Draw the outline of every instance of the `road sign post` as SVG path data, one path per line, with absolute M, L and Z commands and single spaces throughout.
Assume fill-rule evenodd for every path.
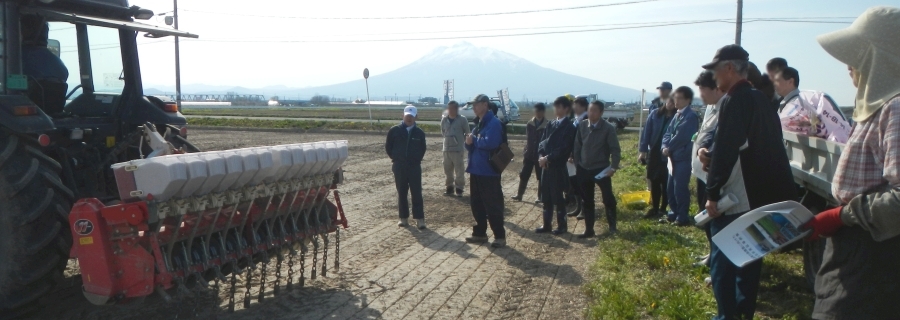
M 368 84 L 367 80 L 369 76 L 369 71 L 366 67 L 363 72 L 364 79 L 365 79 L 367 94 L 367 98 L 366 102 L 368 107 L 370 119 L 370 123 L 373 123 L 373 121 L 371 109 L 371 105 L 369 95 L 369 91 Z

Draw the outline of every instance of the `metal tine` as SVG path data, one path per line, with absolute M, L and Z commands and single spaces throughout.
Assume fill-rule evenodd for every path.
M 221 271 L 221 266 L 215 266 L 214 271 L 215 269 L 215 274 L 218 279 L 223 282 L 227 282 L 227 278 Z
M 262 214 L 259 219 L 254 221 L 252 227 L 254 232 L 258 233 L 259 228 L 264 224 L 268 225 L 269 217 L 267 208 L 271 205 L 271 200 L 273 196 L 270 196 L 268 203 L 262 210 Z M 272 237 L 270 232 L 269 234 L 269 238 L 267 239 L 265 244 L 266 248 L 271 247 Z M 255 237 L 253 241 L 257 241 L 257 245 L 259 244 Z
M 191 231 L 190 235 L 188 239 L 188 243 L 187 248 L 194 250 L 192 245 L 197 233 L 199 230 L 199 226 L 202 219 L 203 213 L 202 210 L 197 212 L 197 216 L 195 224 Z M 186 266 L 190 266 L 194 264 L 193 259 L 186 260 Z M 193 256 L 190 253 L 189 256 Z
M 299 197 L 299 190 L 292 192 L 294 193 L 294 197 L 291 202 L 287 209 L 288 213 L 288 214 L 291 218 L 292 222 L 295 227 L 295 231 L 296 229 L 298 234 L 300 231 L 296 223 L 296 217 L 301 211 L 302 213 L 302 207 L 296 211 L 293 211 L 296 202 Z
M 155 291 L 166 303 L 170 303 L 172 300 L 172 298 L 161 285 L 159 285 L 155 287 Z
M 250 201 L 247 206 L 247 210 L 244 210 L 241 224 L 237 230 L 235 230 L 236 237 L 239 237 L 240 233 L 244 230 L 248 221 L 253 204 L 257 198 L 255 192 L 247 192 L 251 194 L 251 199 L 246 199 Z M 241 246 L 241 242 L 238 240 L 238 246 Z M 256 188 L 255 186 L 251 188 Z
M 324 226 L 324 230 L 319 230 L 323 227 L 323 223 L 328 221 L 322 221 L 321 215 L 323 211 L 322 210 L 327 202 L 328 197 L 331 193 L 331 190 L 326 190 L 326 194 L 324 195 L 315 212 L 316 216 L 317 228 L 317 233 L 321 232 L 322 233 L 327 233 L 327 225 Z
M 268 249 L 280 247 L 280 244 L 275 241 L 275 234 L 273 233 L 273 229 L 271 223 L 274 218 L 270 218 L 272 219 L 266 219 L 263 223 L 266 229 L 268 235 L 268 239 L 266 244 L 266 248 Z
M 190 254 L 186 248 L 185 247 L 185 242 L 181 240 L 180 245 L 182 249 L 182 255 L 185 260 L 183 267 L 184 276 L 179 278 L 180 287 L 178 288 L 180 292 L 182 286 L 184 286 L 184 281 L 187 276 L 190 269 L 191 260 L 190 258 Z
M 278 189 L 285 190 L 287 191 L 280 193 L 280 200 L 278 205 L 276 208 L 275 213 L 275 217 L 277 218 L 282 216 L 285 214 L 281 212 L 284 211 L 290 211 L 288 210 L 283 210 L 282 208 L 288 195 L 291 191 L 290 190 L 290 186 L 286 186 L 288 187 L 280 188 Z M 288 184 L 288 182 L 279 182 L 282 184 Z M 296 193 L 294 193 L 294 197 L 296 197 Z
M 217 208 L 217 209 L 213 219 L 208 230 L 205 235 L 204 240 L 206 244 L 210 244 L 211 238 L 215 231 L 217 224 L 217 222 L 224 207 L 224 203 Z M 209 248 L 206 246 L 204 246 L 204 251 L 206 263 L 211 260 L 211 256 Z M 224 255 L 224 249 L 223 252 Z
M 199 286 L 198 287 L 201 291 L 205 293 L 209 292 L 209 285 L 199 272 L 195 272 L 194 275 Z
M 172 253 L 174 246 L 177 241 L 177 236 L 184 218 L 184 215 L 179 215 L 175 227 L 175 229 L 172 234 L 170 240 L 166 245 L 166 252 L 165 254 L 169 262 L 172 260 Z M 170 271 L 174 271 L 174 265 L 169 265 Z M 162 220 L 159 225 L 162 226 Z
M 180 295 L 187 296 L 194 296 L 194 295 L 186 286 L 183 278 L 180 278 L 176 280 L 176 285 L 177 291 Z

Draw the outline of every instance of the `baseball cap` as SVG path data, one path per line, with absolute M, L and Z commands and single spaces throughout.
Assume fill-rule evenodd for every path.
M 409 105 L 404 108 L 404 116 L 409 115 L 416 117 L 417 115 L 417 110 L 415 106 Z
M 673 87 L 671 83 L 666 81 L 667 82 L 662 82 L 660 86 L 655 89 L 666 89 L 671 90 Z
M 740 46 L 739 45 L 731 44 L 732 45 L 727 45 L 717 50 L 712 62 L 706 64 L 702 66 L 705 69 L 712 69 L 716 67 L 719 62 L 730 60 L 734 60 L 749 61 L 749 53 Z
M 473 104 L 480 102 L 490 102 L 490 98 L 487 95 L 483 94 L 479 94 L 476 96 L 468 103 Z

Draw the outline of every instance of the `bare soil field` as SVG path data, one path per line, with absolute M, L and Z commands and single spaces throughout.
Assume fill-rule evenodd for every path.
M 218 290 L 195 291 L 193 296 L 175 296 L 171 304 L 154 295 L 140 302 L 118 306 L 93 306 L 82 296 L 76 263 L 71 263 L 64 287 L 44 299 L 45 308 L 32 316 L 36 319 L 392 319 L 578 319 L 584 317 L 587 301 L 583 289 L 589 267 L 594 262 L 598 252 L 596 239 L 582 241 L 569 234 L 557 237 L 532 232 L 540 223 L 540 208 L 534 204 L 536 185 L 531 183 L 524 202 L 506 201 L 507 248 L 494 249 L 486 245 L 465 244 L 464 237 L 470 235 L 472 220 L 468 192 L 461 198 L 443 196 L 444 178 L 441 162 L 440 138 L 428 136 L 428 152 L 422 165 L 427 230 L 397 227 L 396 193 L 388 159 L 384 153 L 382 135 L 303 133 L 194 129 L 189 139 L 204 151 L 320 140 L 350 140 L 350 157 L 345 166 L 345 183 L 338 188 L 351 228 L 341 231 L 340 270 L 333 270 L 334 239 L 332 234 L 327 277 L 309 278 L 313 260 L 308 254 L 305 264 L 305 287 L 286 290 L 283 277 L 279 294 L 273 294 L 274 263 L 270 263 L 263 302 L 255 300 L 261 286 L 255 282 L 251 289 L 252 306 L 243 309 L 243 279 L 239 276 L 235 312 L 227 313 L 230 283 L 218 283 Z M 513 162 L 502 177 L 507 200 L 517 185 L 520 162 Z M 570 232 L 581 233 L 584 226 L 571 219 Z M 511 139 L 511 148 L 522 150 L 524 141 Z M 605 234 L 605 222 L 598 221 L 597 233 Z M 299 277 L 299 263 L 294 264 L 294 283 Z M 287 274 L 287 265 L 282 265 L 282 275 Z M 259 280 L 258 268 L 252 279 Z M 318 270 L 322 269 L 320 252 Z

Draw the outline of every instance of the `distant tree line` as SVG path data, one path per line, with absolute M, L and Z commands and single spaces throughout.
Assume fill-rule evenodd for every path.
M 330 104 L 331 100 L 330 96 L 324 95 L 314 95 L 310 100 L 309 104 L 320 105 L 326 105 Z

